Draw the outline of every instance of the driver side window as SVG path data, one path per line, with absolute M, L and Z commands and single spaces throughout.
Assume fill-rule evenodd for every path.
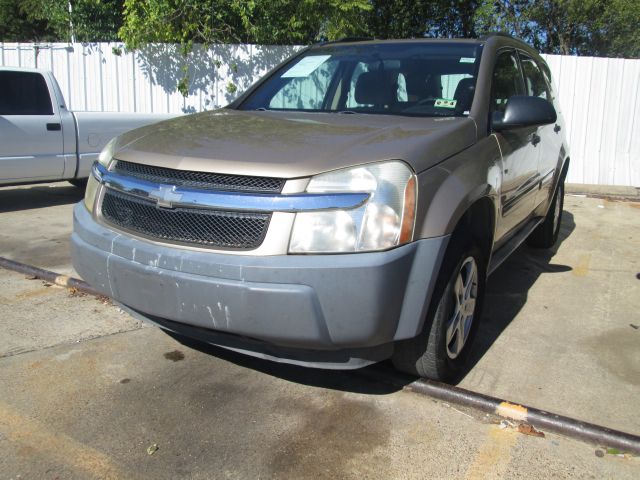
M 521 76 L 515 52 L 504 52 L 498 56 L 495 67 L 492 82 L 491 110 L 494 112 L 498 111 L 504 113 L 508 99 L 515 95 L 522 95 L 524 92 Z
M 550 100 L 551 98 L 547 85 L 542 73 L 534 60 L 527 56 L 521 55 L 521 63 L 525 79 L 527 91 L 527 95 L 532 96 L 536 96 L 545 99 Z

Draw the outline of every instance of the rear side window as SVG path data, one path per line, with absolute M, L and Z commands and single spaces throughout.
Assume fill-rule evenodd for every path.
M 521 61 L 526 85 L 527 95 L 534 96 L 546 99 L 551 101 L 551 96 L 546 82 L 541 71 L 535 61 L 529 57 L 521 55 Z
M 504 52 L 499 55 L 497 59 L 492 82 L 492 111 L 499 111 L 504 113 L 508 99 L 512 96 L 517 95 L 521 95 L 524 93 L 517 59 L 514 52 Z
M 52 115 L 53 111 L 48 89 L 44 78 L 41 74 L 33 72 L 24 72 L 0 71 L 0 115 Z

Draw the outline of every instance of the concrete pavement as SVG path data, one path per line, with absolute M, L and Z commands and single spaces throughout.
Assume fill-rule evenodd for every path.
M 464 388 L 528 404 L 557 413 L 640 435 L 640 418 L 636 406 L 640 393 L 640 317 L 640 203 L 566 196 L 560 242 L 555 251 L 547 252 L 522 247 L 492 275 L 488 283 L 488 295 L 482 327 L 474 353 L 476 364 L 460 384 Z
M 354 372 L 328 372 L 274 364 L 213 348 L 190 349 L 153 327 L 137 328 L 115 308 L 89 297 L 69 297 L 69 291 L 56 287 L 43 287 L 52 289 L 47 302 L 52 314 L 39 320 L 57 325 L 67 323 L 67 303 L 74 300 L 74 313 L 88 324 L 114 324 L 113 332 L 94 339 L 78 328 L 76 341 L 65 339 L 59 345 L 42 348 L 34 338 L 34 350 L 0 358 L 0 452 L 0 478 L 117 479 L 254 479 L 258 478 L 307 479 L 353 479 L 616 478 L 635 478 L 640 470 L 640 459 L 610 455 L 596 456 L 594 446 L 548 433 L 544 439 L 520 434 L 513 428 L 500 428 L 493 418 L 368 380 Z M 28 309 L 41 284 L 5 270 L 1 274 L 23 301 L 8 308 L 3 298 L 0 314 L 4 319 L 17 309 Z
M 75 274 L 70 262 L 68 241 L 72 226 L 71 206 L 83 198 L 83 191 L 65 182 L 0 188 L 0 256 L 64 274 Z
M 496 419 L 373 382 L 354 372 L 328 372 L 283 366 L 238 355 L 216 348 L 185 346 L 152 327 L 144 327 L 110 304 L 0 269 L 0 318 L 4 327 L 0 335 L 0 478 L 199 478 L 637 478 L 640 474 L 640 459 L 595 454 L 596 447 L 547 433 L 545 438 L 528 437 L 495 424 Z M 474 365 L 460 386 L 640 435 L 637 401 L 640 396 L 640 329 L 639 261 L 640 204 L 567 196 L 561 243 L 557 251 L 545 253 L 523 247 L 491 277 L 483 328 L 474 352 Z M 0 256 L 71 274 L 67 240 L 71 227 L 71 207 L 82 195 L 65 184 L 0 189 Z

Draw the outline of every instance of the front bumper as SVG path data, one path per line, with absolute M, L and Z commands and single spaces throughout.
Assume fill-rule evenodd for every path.
M 72 236 L 72 256 L 75 269 L 94 288 L 126 306 L 137 314 L 169 330 L 177 330 L 176 326 L 184 325 L 189 332 L 209 332 L 202 340 L 231 348 L 215 338 L 216 332 L 223 339 L 231 335 L 236 341 L 247 337 L 245 353 L 258 351 L 257 344 L 282 347 L 282 360 L 292 363 L 332 364 L 328 359 L 295 361 L 295 351 L 324 351 L 324 357 L 342 351 L 336 364 L 358 365 L 357 358 L 366 358 L 366 349 L 376 349 L 375 360 L 380 360 L 380 347 L 417 335 L 420 331 L 448 237 L 425 239 L 384 252 L 331 255 L 298 255 L 252 256 L 229 255 L 154 244 L 115 232 L 95 222 L 83 204 L 79 203 L 74 210 L 74 232 Z M 279 358 L 277 349 L 271 348 L 268 357 Z M 344 355 L 344 351 L 354 351 L 353 355 Z M 392 351 L 386 347 L 384 357 Z M 235 350 L 244 350 L 236 344 Z

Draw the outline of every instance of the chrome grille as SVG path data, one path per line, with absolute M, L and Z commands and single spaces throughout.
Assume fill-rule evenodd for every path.
M 134 163 L 121 160 L 117 160 L 114 171 L 121 174 L 156 183 L 161 183 L 202 189 L 270 193 L 280 193 L 284 185 L 285 179 L 279 178 L 251 176 L 222 174 L 214 173 L 180 170 Z
M 238 212 L 183 208 L 167 209 L 157 207 L 155 203 L 141 198 L 107 189 L 103 198 L 101 210 L 103 218 L 110 223 L 123 229 L 163 241 L 199 246 L 234 249 L 253 249 L 259 247 L 266 234 L 272 214 L 245 212 Z

